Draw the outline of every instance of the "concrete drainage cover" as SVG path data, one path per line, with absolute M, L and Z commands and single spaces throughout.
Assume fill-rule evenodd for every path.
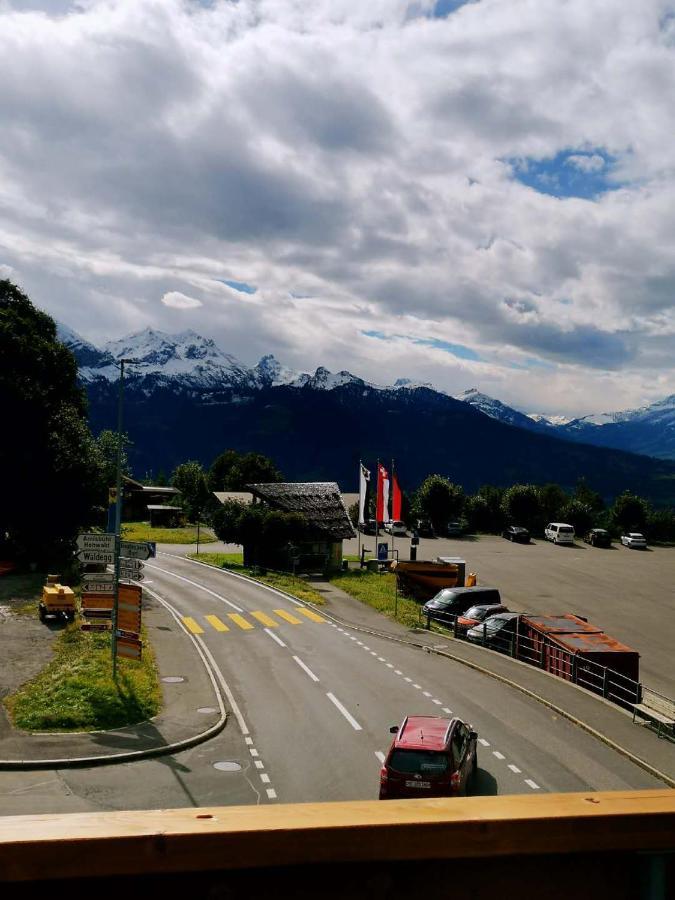
M 161 680 L 166 683 L 180 683 L 186 680 L 183 676 L 164 676 Z
M 213 764 L 214 768 L 220 771 L 231 772 L 237 772 L 242 770 L 242 767 L 239 763 L 231 761 L 221 761 Z
M 207 706 L 208 707 L 200 707 L 197 711 L 202 714 L 210 714 L 218 711 L 217 710 L 216 708 Z

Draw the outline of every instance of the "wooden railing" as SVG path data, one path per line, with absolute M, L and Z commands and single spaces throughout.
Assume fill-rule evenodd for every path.
M 153 891 L 159 896 L 265 897 L 394 898 L 413 891 L 426 900 L 445 898 L 563 897 L 660 898 L 675 896 L 672 853 L 675 849 L 675 791 L 666 789 L 632 792 L 524 795 L 428 800 L 254 806 L 0 817 L 0 897 L 9 898 L 39 895 L 98 898 L 116 895 L 123 900 Z

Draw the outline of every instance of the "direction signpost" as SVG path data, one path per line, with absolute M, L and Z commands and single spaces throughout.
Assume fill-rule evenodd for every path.
M 139 584 L 126 582 L 139 582 L 143 580 L 143 561 L 155 555 L 155 545 L 150 542 L 121 541 L 117 534 L 84 533 L 78 536 L 76 555 L 81 564 L 100 563 L 114 566 L 113 572 L 84 573 L 82 577 L 83 587 L 81 608 L 83 617 L 99 621 L 82 623 L 83 631 L 112 631 L 113 677 L 116 677 L 116 658 L 121 657 L 140 660 L 142 651 L 141 624 L 142 589 Z M 112 629 L 110 623 L 102 620 L 112 619 Z

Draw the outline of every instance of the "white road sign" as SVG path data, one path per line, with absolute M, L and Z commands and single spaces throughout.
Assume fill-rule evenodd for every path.
M 114 583 L 114 574 L 106 572 L 104 573 L 86 573 L 82 575 L 82 581 L 86 584 L 91 582 L 102 583 Z
M 143 562 L 136 558 L 130 558 L 122 556 L 120 558 L 120 568 L 133 571 L 141 571 L 144 567 Z
M 114 593 L 114 584 L 110 582 L 87 582 L 85 586 L 87 592 L 98 594 L 110 594 Z
M 79 550 L 76 555 L 81 563 L 100 563 L 109 564 L 114 562 L 114 552 L 104 552 L 92 550 Z
M 79 550 L 93 551 L 113 553 L 115 549 L 115 535 L 106 533 L 83 533 L 78 535 L 76 543 Z
M 120 555 L 125 557 L 142 560 L 147 560 L 151 555 L 151 549 L 146 542 L 134 542 L 122 541 L 120 545 Z
M 128 570 L 120 570 L 120 579 L 124 580 L 133 581 L 140 581 L 144 580 L 144 576 L 141 572 Z

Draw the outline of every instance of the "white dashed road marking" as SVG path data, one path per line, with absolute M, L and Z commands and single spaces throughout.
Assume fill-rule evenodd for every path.
M 516 765 L 512 764 L 508 764 L 508 768 L 513 772 L 516 774 L 521 774 L 522 770 L 517 767 Z
M 276 791 L 274 789 L 268 788 L 266 792 L 269 799 L 276 799 L 277 797 Z
M 326 695 L 329 699 L 336 707 L 355 730 L 360 731 L 362 730 L 361 726 L 343 705 L 332 693 L 328 692 Z
M 319 682 L 319 679 L 312 671 L 299 657 L 293 656 L 294 661 L 300 666 L 311 679 L 315 682 Z
M 485 747 L 489 747 L 490 745 L 488 741 L 483 738 L 478 738 L 478 742 L 483 746 Z
M 280 646 L 285 648 L 286 644 L 272 631 L 268 628 L 264 628 L 265 633 L 266 633 Z
M 379 751 L 375 751 L 374 754 L 377 758 L 381 764 L 383 764 L 385 760 L 385 755 L 383 752 Z
M 500 760 L 504 760 L 505 758 L 503 754 L 498 751 L 493 751 L 493 755 L 498 759 Z
M 531 779 L 524 779 L 525 783 L 529 785 L 528 786 L 534 790 L 536 790 L 540 789 L 539 785 Z

